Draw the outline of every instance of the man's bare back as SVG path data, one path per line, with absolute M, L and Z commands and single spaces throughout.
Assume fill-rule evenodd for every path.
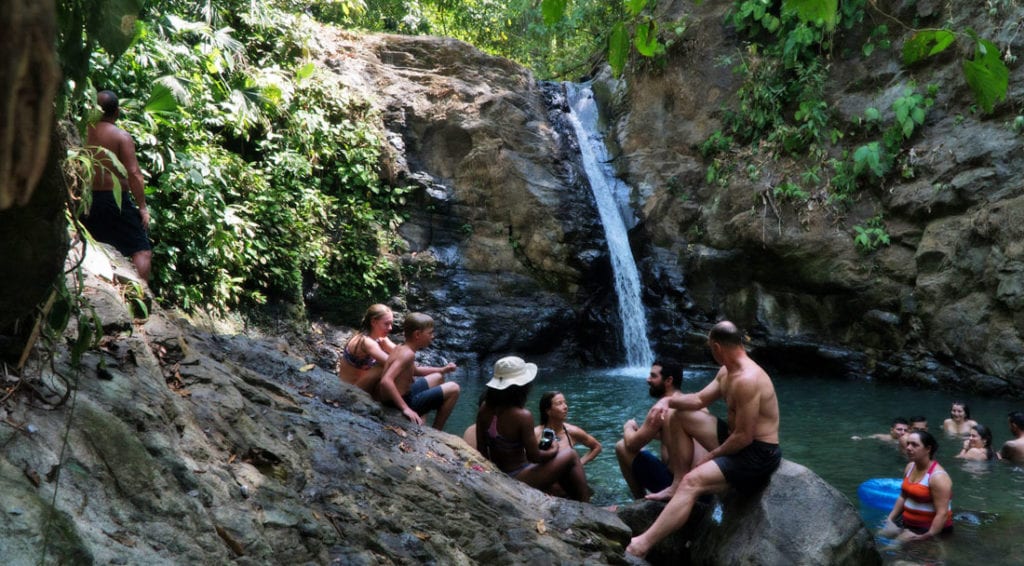
M 771 443 L 778 443 L 779 411 L 777 399 L 773 384 L 765 371 L 755 362 L 749 358 L 744 358 L 739 369 L 730 373 L 724 365 L 720 370 L 722 395 L 727 405 L 728 413 L 727 418 L 730 430 L 736 430 L 738 423 L 737 412 L 747 403 L 756 404 L 756 416 L 752 433 L 754 440 Z M 752 399 L 749 393 L 751 388 L 756 393 Z M 745 387 L 740 387 L 740 382 L 744 382 Z
M 126 132 L 110 122 L 100 121 L 88 129 L 87 136 L 87 145 L 105 148 L 115 155 L 125 168 L 129 177 L 135 174 L 139 169 L 135 152 L 134 143 Z M 114 174 L 116 170 L 110 157 L 105 152 L 97 151 L 95 156 L 101 167 L 97 168 L 93 178 L 93 191 L 109 191 L 114 189 Z M 122 177 L 118 179 L 123 183 L 128 182 L 128 177 Z

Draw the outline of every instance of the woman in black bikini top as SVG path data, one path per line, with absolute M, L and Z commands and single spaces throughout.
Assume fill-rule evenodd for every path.
M 539 442 L 544 428 L 550 428 L 555 431 L 557 440 L 562 444 L 574 449 L 577 443 L 588 448 L 588 452 L 581 457 L 581 463 L 585 465 L 593 460 L 602 450 L 601 443 L 581 428 L 566 421 L 569 409 L 564 394 L 557 391 L 550 391 L 543 394 L 539 403 L 539 411 L 541 424 L 535 428 L 535 434 Z

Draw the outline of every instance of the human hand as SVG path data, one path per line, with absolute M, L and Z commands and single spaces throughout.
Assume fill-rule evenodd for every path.
M 409 420 L 418 425 L 422 425 L 423 421 L 422 417 L 415 411 L 408 407 L 407 407 L 402 411 Z
M 457 366 L 454 362 L 450 362 L 444 366 L 441 370 L 442 375 L 443 374 L 450 373 L 456 371 L 457 367 Z
M 143 207 L 139 209 L 141 219 L 142 227 L 147 230 L 148 230 L 150 222 L 150 214 L 147 207 Z
M 879 531 L 879 535 L 885 538 L 895 538 L 901 534 L 901 529 L 892 521 L 888 518 L 886 518 L 885 523 Z

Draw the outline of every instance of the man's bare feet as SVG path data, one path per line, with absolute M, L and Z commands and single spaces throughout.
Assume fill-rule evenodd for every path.
M 626 549 L 626 553 L 640 558 L 644 558 L 650 549 L 646 545 L 641 539 L 642 535 L 637 537 L 632 538 L 630 543 Z
M 667 501 L 671 499 L 675 491 L 672 486 L 671 486 L 658 492 L 645 495 L 645 499 L 649 500 L 658 501 Z

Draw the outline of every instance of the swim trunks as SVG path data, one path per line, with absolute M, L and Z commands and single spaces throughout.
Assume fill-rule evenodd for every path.
M 770 479 L 771 475 L 778 467 L 781 461 L 782 454 L 780 446 L 777 444 L 754 440 L 751 444 L 734 454 L 713 458 L 730 485 L 741 493 L 749 495 L 764 487 Z
M 409 407 L 422 416 L 431 411 L 441 407 L 444 400 L 444 395 L 441 385 L 430 388 L 426 378 L 421 377 L 417 377 L 411 386 L 409 392 L 403 395 L 403 399 Z
M 632 469 L 633 476 L 638 485 L 648 492 L 656 493 L 670 486 L 673 480 L 673 476 L 668 466 L 648 450 L 641 450 L 633 460 Z
M 94 191 L 92 197 L 92 204 L 88 215 L 82 219 L 82 223 L 97 241 L 113 245 L 122 254 L 129 257 L 140 251 L 151 250 L 151 244 L 146 231 L 142 225 L 141 214 L 125 190 L 122 194 L 121 209 L 118 208 L 112 191 Z

